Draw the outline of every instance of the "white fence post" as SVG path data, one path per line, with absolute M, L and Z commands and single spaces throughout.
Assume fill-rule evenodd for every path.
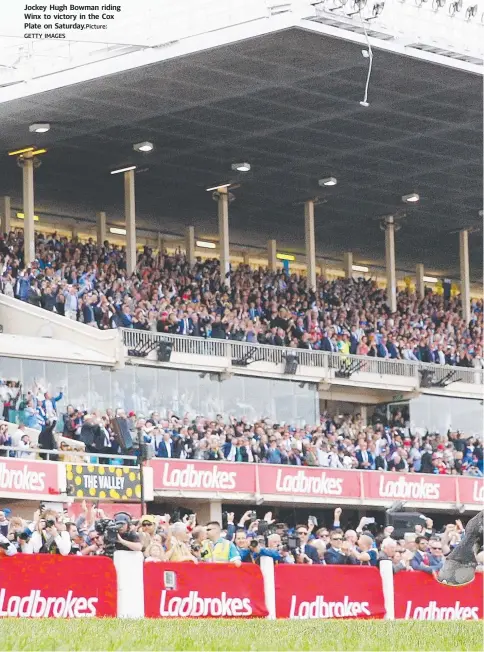
M 379 568 L 382 581 L 382 586 L 384 598 L 385 609 L 386 613 L 385 618 L 389 620 L 395 620 L 395 610 L 394 587 L 394 583 L 393 564 L 391 560 L 381 560 Z
M 144 558 L 142 552 L 124 551 L 116 551 L 113 558 L 117 576 L 117 616 L 120 618 L 143 618 L 145 614 L 144 609 L 144 583 L 143 570 Z
M 263 577 L 266 607 L 268 611 L 268 619 L 276 619 L 276 605 L 275 584 L 274 561 L 272 557 L 261 555 L 260 558 L 260 566 Z

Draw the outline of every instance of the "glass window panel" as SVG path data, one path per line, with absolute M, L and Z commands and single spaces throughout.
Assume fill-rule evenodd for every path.
M 142 413 L 146 418 L 152 411 L 159 411 L 159 402 L 157 384 L 158 370 L 151 367 L 138 366 L 134 368 L 135 370 L 136 389 L 135 396 L 135 406 L 133 409 L 138 413 Z M 171 377 L 176 378 L 178 372 L 174 371 Z
M 90 365 L 89 368 L 89 403 L 90 409 L 103 410 L 112 407 L 111 394 L 111 377 L 116 374 L 107 368 Z
M 126 367 L 116 370 L 113 374 L 111 381 L 111 394 L 112 408 L 123 408 L 128 412 L 134 409 L 135 399 L 135 376 L 134 369 L 132 366 Z
M 18 358 L 0 357 L 0 379 L 4 382 L 11 380 L 18 382 L 18 381 L 22 381 L 22 367 L 21 363 L 22 361 Z
M 76 407 L 84 410 L 88 410 L 92 407 L 89 404 L 89 367 L 86 365 L 69 363 L 67 366 L 67 384 L 68 402 Z

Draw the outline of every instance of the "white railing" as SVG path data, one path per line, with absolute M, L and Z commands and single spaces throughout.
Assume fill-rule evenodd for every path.
M 376 374 L 380 376 L 389 376 L 418 379 L 422 371 L 431 372 L 432 384 L 458 382 L 482 386 L 484 379 L 484 372 L 480 369 L 422 363 L 400 360 L 393 360 L 363 356 L 338 354 L 326 352 L 283 347 L 228 340 L 209 339 L 180 335 L 154 333 L 129 329 L 122 329 L 123 342 L 128 351 L 128 355 L 144 346 L 157 349 L 161 342 L 171 342 L 173 353 L 224 358 L 236 363 L 243 360 L 260 361 L 275 364 L 283 364 L 287 355 L 296 355 L 300 366 L 324 369 L 337 377 L 343 377 L 347 373 L 352 376 L 358 374 Z

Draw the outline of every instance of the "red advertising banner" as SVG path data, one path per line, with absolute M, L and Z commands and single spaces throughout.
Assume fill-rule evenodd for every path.
M 64 468 L 56 462 L 47 462 L 26 460 L 7 458 L 0 458 L 0 495 L 16 495 L 20 494 L 35 497 L 42 495 L 50 494 L 54 495 L 60 493 L 61 487 L 59 481 L 59 471 L 65 476 Z
M 236 618 L 265 617 L 268 613 L 266 608 L 262 574 L 258 565 L 244 564 L 238 568 L 231 564 L 204 564 L 145 562 L 144 570 L 145 616 L 154 618 L 165 617 L 185 618 L 190 617 L 215 617 Z
M 384 618 L 385 610 L 381 577 L 378 569 L 371 567 L 296 565 L 280 564 L 275 566 L 276 612 L 278 618 L 302 619 L 359 618 Z
M 334 504 L 338 504 L 338 499 L 352 499 L 364 501 L 366 505 L 382 502 L 390 504 L 397 500 L 420 503 L 460 503 L 481 506 L 484 502 L 484 482 L 482 478 L 472 478 L 468 477 L 371 471 L 339 470 L 316 467 L 300 467 L 265 464 L 250 464 L 223 462 L 219 463 L 169 459 L 153 459 L 149 464 L 153 470 L 154 489 L 177 492 L 232 494 L 236 493 L 334 499 Z
M 233 493 L 237 492 L 248 493 L 255 493 L 256 488 L 255 477 L 255 465 L 246 464 L 186 461 L 170 459 L 152 459 L 149 464 L 153 469 L 154 479 L 154 489 L 177 490 L 214 493 L 219 492 Z
M 423 474 L 410 474 L 368 471 L 362 473 L 365 499 L 374 500 L 385 500 L 390 503 L 397 500 L 456 503 L 456 483 L 455 476 L 450 476 Z
M 460 477 L 458 479 L 458 492 L 459 490 L 458 503 L 465 504 L 475 503 L 479 504 L 481 508 L 484 504 L 484 478 Z
M 46 555 L 20 555 L 0 558 L 0 617 L 71 618 L 115 617 L 117 612 L 117 588 L 115 567 L 111 559 L 104 557 L 93 557 Z
M 395 615 L 396 619 L 435 620 L 478 620 L 483 618 L 483 577 L 479 573 L 471 584 L 461 587 L 450 587 L 438 583 L 431 574 L 419 571 L 397 573 L 394 577 L 395 605 Z
M 354 498 L 359 498 L 361 493 L 360 484 L 360 476 L 359 472 L 331 470 L 320 468 L 264 465 L 259 472 L 260 494 L 281 494 L 317 497 Z

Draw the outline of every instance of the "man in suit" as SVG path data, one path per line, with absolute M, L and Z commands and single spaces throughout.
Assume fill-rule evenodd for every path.
M 356 451 L 356 458 L 358 462 L 358 469 L 366 470 L 371 469 L 374 463 L 374 459 L 372 454 L 367 450 L 368 447 L 366 442 L 362 440 L 359 445 L 360 450 Z
M 387 344 L 387 348 L 389 355 L 391 359 L 398 359 L 400 358 L 400 354 L 396 345 L 395 340 L 395 338 L 392 334 L 388 339 Z
M 388 349 L 387 346 L 387 338 L 383 337 L 380 342 L 377 346 L 377 356 L 380 358 L 390 358 L 390 354 Z
M 415 570 L 420 570 L 430 574 L 433 573 L 434 569 L 430 564 L 430 558 L 428 552 L 428 539 L 423 536 L 418 536 L 415 541 L 417 548 L 412 559 L 410 563 L 412 568 Z
M 383 445 L 380 449 L 380 454 L 375 457 L 375 469 L 377 470 L 381 470 L 385 471 L 388 470 L 388 463 L 386 457 L 388 452 L 386 447 Z
M 169 432 L 164 432 L 162 440 L 158 446 L 157 453 L 157 457 L 167 458 L 171 458 L 175 457 L 174 444 L 172 440 Z
M 298 525 L 295 530 L 300 542 L 299 549 L 300 554 L 299 557 L 303 557 L 305 556 L 311 560 L 313 564 L 321 564 L 316 548 L 308 544 L 309 536 L 309 531 L 307 525 Z M 304 558 L 303 561 L 304 564 Z
M 343 534 L 340 530 L 336 530 L 331 533 L 330 540 L 330 545 L 326 550 L 324 557 L 326 564 L 331 565 L 354 565 L 354 560 L 349 554 L 351 545 L 347 540 L 343 549 Z

